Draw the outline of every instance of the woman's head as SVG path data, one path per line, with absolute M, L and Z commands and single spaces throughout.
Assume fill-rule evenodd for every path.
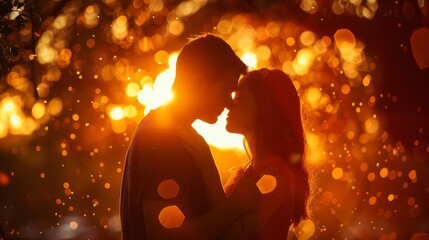
M 296 197 L 293 222 L 298 223 L 300 218 L 307 216 L 306 204 L 309 193 L 308 175 L 303 165 L 305 146 L 306 145 L 303 128 L 301 114 L 301 105 L 298 93 L 289 76 L 280 70 L 275 69 L 271 70 L 263 68 L 249 73 L 239 81 L 236 96 L 227 121 L 227 130 L 231 132 L 240 133 L 253 138 L 246 140 L 253 142 L 250 150 L 253 156 L 263 156 L 276 155 L 284 159 L 294 172 L 294 178 L 298 187 L 295 190 Z
M 299 97 L 295 87 L 289 77 L 285 73 L 280 70 L 271 70 L 263 68 L 249 73 L 238 82 L 238 89 L 234 98 L 234 104 L 230 110 L 227 126 L 228 131 L 246 135 L 250 133 L 256 139 L 252 139 L 256 142 L 254 153 L 269 153 L 278 155 L 289 159 L 291 153 L 303 153 L 305 144 L 301 116 L 301 106 Z

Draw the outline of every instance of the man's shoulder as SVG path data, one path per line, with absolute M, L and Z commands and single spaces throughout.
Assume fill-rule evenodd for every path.
M 145 117 L 140 123 L 135 131 L 133 136 L 133 140 L 141 142 L 148 141 L 154 143 L 162 143 L 167 144 L 173 141 L 179 141 L 179 135 L 177 127 L 173 125 L 167 126 L 164 125 L 159 122 L 159 119 L 156 118 L 155 113 L 151 113 Z
M 152 121 L 151 119 L 144 119 L 140 124 L 136 130 L 131 141 L 128 152 L 128 157 L 135 158 L 144 158 L 148 161 L 153 158 L 158 162 L 162 161 L 166 161 L 169 159 L 187 159 L 191 156 L 180 134 L 179 128 L 171 127 L 166 127 L 160 126 Z

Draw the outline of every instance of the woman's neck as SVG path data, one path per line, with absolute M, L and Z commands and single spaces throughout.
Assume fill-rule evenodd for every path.
M 263 154 L 261 153 L 260 149 L 257 149 L 256 137 L 253 131 L 249 131 L 244 134 L 244 138 L 245 137 L 249 150 L 250 150 L 251 160 L 254 163 L 260 161 L 261 161 L 262 157 Z

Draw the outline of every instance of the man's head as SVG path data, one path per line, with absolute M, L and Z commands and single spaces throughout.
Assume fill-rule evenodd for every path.
M 196 118 L 200 119 L 209 123 L 213 123 L 217 121 L 217 116 L 232 102 L 231 94 L 235 89 L 240 75 L 246 73 L 247 67 L 240 59 L 226 42 L 220 38 L 210 34 L 204 34 L 192 39 L 184 46 L 179 54 L 176 65 L 176 77 L 173 86 L 173 92 L 179 101 L 185 101 L 186 105 L 191 105 Z

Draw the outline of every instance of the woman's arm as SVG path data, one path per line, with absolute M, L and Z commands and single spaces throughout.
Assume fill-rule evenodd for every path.
M 265 192 L 261 198 L 259 207 L 255 210 L 244 214 L 228 228 L 222 235 L 222 239 L 252 239 L 260 233 L 274 214 L 284 202 L 289 195 L 285 191 L 291 191 L 291 188 L 286 186 L 285 178 L 277 168 L 271 167 L 263 170 L 257 177 L 258 186 L 262 193 Z M 275 186 L 273 190 L 266 192 L 269 190 L 274 186 Z M 289 216 L 285 216 L 286 219 Z

